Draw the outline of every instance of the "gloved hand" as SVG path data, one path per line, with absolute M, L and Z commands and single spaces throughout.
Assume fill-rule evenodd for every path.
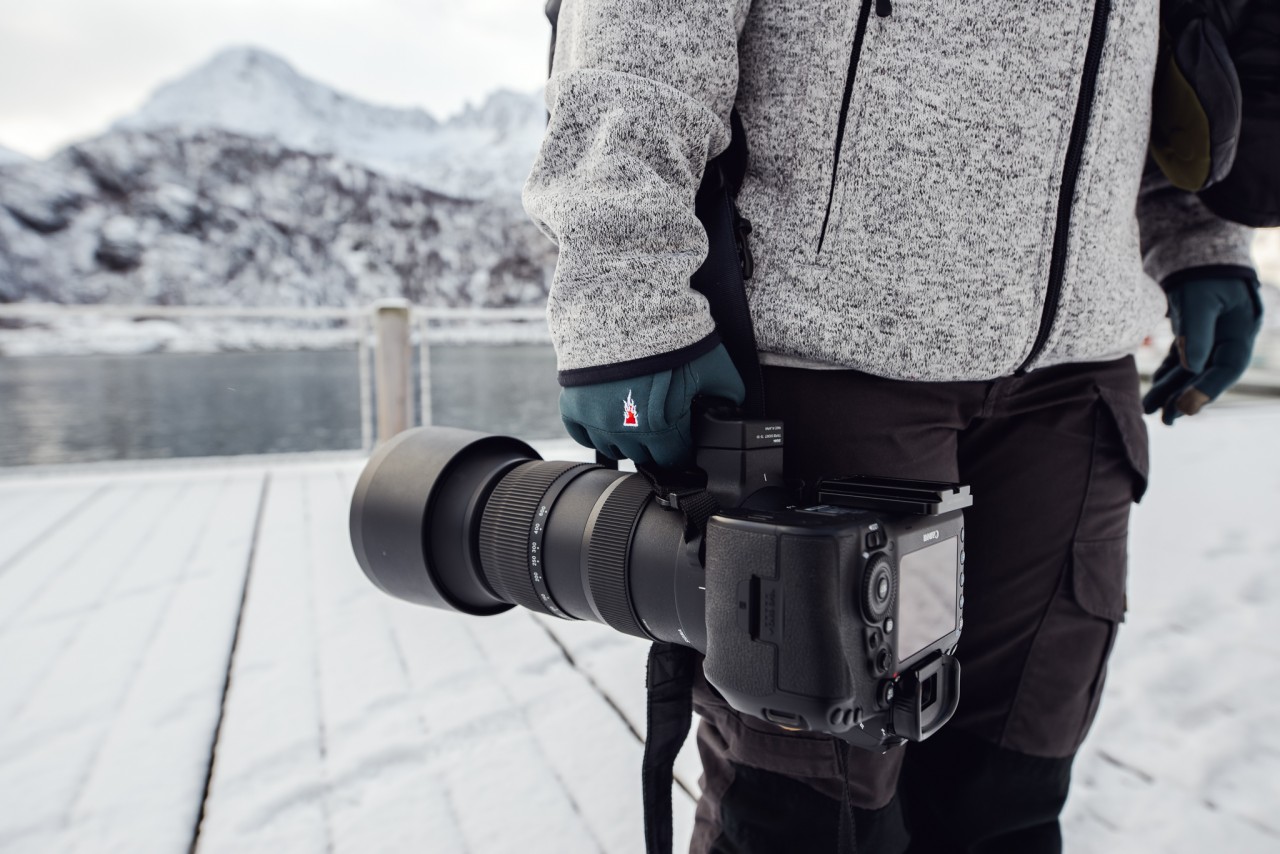
M 1192 279 L 1175 285 L 1168 289 L 1169 311 L 1175 339 L 1168 355 L 1153 377 L 1153 385 L 1143 400 L 1143 410 L 1149 414 L 1161 409 L 1163 422 L 1170 426 L 1181 414 L 1194 415 L 1238 380 L 1249 366 L 1255 339 L 1261 327 L 1262 309 L 1256 280 L 1235 278 Z
M 689 468 L 693 461 L 690 411 L 693 399 L 697 395 L 721 397 L 740 405 L 745 396 L 745 387 L 723 344 L 711 351 L 677 368 L 623 380 L 563 388 L 560 397 L 561 418 L 570 436 L 579 444 L 596 449 L 611 459 L 629 458 L 637 464 L 666 469 Z

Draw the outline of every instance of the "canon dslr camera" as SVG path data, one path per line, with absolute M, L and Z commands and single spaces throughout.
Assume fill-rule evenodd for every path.
M 696 462 L 720 508 L 706 523 L 705 538 L 687 523 L 676 496 L 659 497 L 644 477 L 590 464 L 542 460 L 532 448 L 517 439 L 450 428 L 419 428 L 397 436 L 374 453 L 357 484 L 349 526 L 355 553 L 366 575 L 382 590 L 404 600 L 481 617 L 519 605 L 553 617 L 598 621 L 630 635 L 690 646 L 705 654 L 705 678 L 735 709 L 790 729 L 826 732 L 869 750 L 928 737 L 952 717 L 959 697 L 959 667 L 953 655 L 963 622 L 964 534 L 962 509 L 971 503 L 968 488 L 953 484 L 857 477 L 827 479 L 806 491 L 784 487 L 781 424 L 709 411 L 695 419 Z

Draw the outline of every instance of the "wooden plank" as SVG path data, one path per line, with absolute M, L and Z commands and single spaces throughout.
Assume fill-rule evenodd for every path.
M 140 491 L 137 483 L 111 487 L 74 519 L 70 519 L 57 537 L 45 537 L 34 543 L 24 543 L 16 548 L 0 574 L 0 630 L 46 585 L 68 564 L 74 561 L 83 550 L 127 511 L 128 503 Z
M 269 485 L 245 601 L 199 842 L 201 851 L 332 851 L 323 792 L 327 786 L 324 767 L 325 735 L 315 702 L 318 688 L 314 656 L 317 639 L 310 606 L 311 589 L 307 564 L 307 527 L 304 474 L 275 472 Z
M 649 644 L 620 633 L 607 626 L 589 622 L 572 622 L 531 614 L 529 618 L 538 622 L 544 630 L 553 634 L 573 660 L 576 667 L 625 719 L 632 732 L 642 741 L 647 730 L 645 677 Z M 701 762 L 697 752 L 695 735 L 699 720 L 695 714 L 687 739 L 677 757 L 674 776 L 678 782 L 672 789 L 674 839 L 679 850 L 692 833 L 695 799 L 700 790 Z M 640 807 L 637 793 L 636 808 Z
M 152 566 L 180 567 L 208 522 L 208 512 L 221 486 L 214 480 L 188 488 L 170 482 L 146 486 L 126 503 L 130 511 L 102 527 L 71 560 L 49 567 L 50 583 L 31 589 L 21 610 L 11 614 L 0 635 L 0 657 L 11 661 L 10 653 L 22 652 L 17 668 L 6 667 L 6 688 L 0 707 L 0 802 L 25 804 L 25 810 L 4 813 L 5 833 L 45 839 L 49 850 L 62 848 L 77 832 L 71 821 L 73 807 L 153 639 L 154 630 L 170 598 L 172 586 L 155 583 Z M 20 576 L 27 565 L 41 566 L 42 549 L 27 555 L 12 572 Z M 148 576 L 151 584 L 137 583 Z
M 335 852 L 363 852 L 386 846 L 391 838 L 399 851 L 463 851 L 469 848 L 445 783 L 429 766 L 429 733 L 412 698 L 404 656 L 387 618 L 385 596 L 371 585 L 355 563 L 345 526 L 328 524 L 326 520 L 347 518 L 351 482 L 337 475 L 308 480 L 307 508 L 311 526 L 309 565 L 313 568 L 314 616 L 318 631 L 319 703 L 327 737 L 325 760 L 329 783 L 326 794 Z
M 48 683 L 62 680 L 59 672 L 63 657 L 101 610 L 114 604 L 101 594 L 136 562 L 137 554 L 155 525 L 153 517 L 120 515 L 107 501 L 101 509 L 96 506 L 84 515 L 86 524 L 73 531 L 64 547 L 55 539 L 48 546 L 28 553 L 0 582 L 0 660 L 6 660 L 6 690 L 0 697 L 0 722 L 5 738 L 22 726 L 24 718 L 38 721 L 30 709 L 40 707 Z M 123 490 L 127 505 L 158 513 L 172 503 L 177 488 L 169 487 L 153 490 Z M 94 586 L 97 596 L 87 602 L 67 599 L 81 580 Z M 66 713 L 78 714 L 84 697 L 77 697 Z
M 47 538 L 64 536 L 66 527 L 73 516 L 105 492 L 106 483 L 46 486 L 0 487 L 0 575 L 22 553 Z
M 164 585 L 169 592 L 126 692 L 68 815 L 76 851 L 141 850 L 182 852 L 189 847 L 199 813 L 221 702 L 253 535 L 264 474 L 246 473 L 228 481 L 211 508 L 201 534 L 186 560 L 174 563 L 176 574 L 149 582 Z M 139 817 L 145 816 L 145 846 L 139 835 Z M 144 572 L 130 578 L 136 584 L 148 583 Z

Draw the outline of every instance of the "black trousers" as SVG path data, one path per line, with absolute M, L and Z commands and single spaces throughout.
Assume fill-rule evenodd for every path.
M 1128 358 L 1113 362 L 1067 365 L 987 382 L 921 383 L 888 380 L 859 373 L 765 367 L 767 413 L 786 425 L 785 466 L 810 487 L 824 476 L 863 474 L 966 482 L 973 488 L 974 506 L 966 512 L 965 624 L 957 653 L 962 669 L 960 706 L 951 722 L 929 740 L 873 755 L 821 734 L 787 732 L 733 710 L 703 681 L 695 689 L 695 704 L 703 720 L 697 737 L 705 771 L 691 852 L 835 852 L 845 786 L 855 813 L 859 854 L 949 854 L 953 852 L 1059 852 L 1062 844 L 1057 818 L 1067 795 L 1070 765 L 1096 713 L 1110 651 L 1124 611 L 1129 508 L 1146 487 L 1147 445 L 1134 362 Z

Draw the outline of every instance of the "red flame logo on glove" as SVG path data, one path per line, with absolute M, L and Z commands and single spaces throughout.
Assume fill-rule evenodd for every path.
M 631 391 L 629 388 L 627 400 L 623 401 L 624 409 L 623 427 L 638 427 L 637 409 L 632 397 Z

